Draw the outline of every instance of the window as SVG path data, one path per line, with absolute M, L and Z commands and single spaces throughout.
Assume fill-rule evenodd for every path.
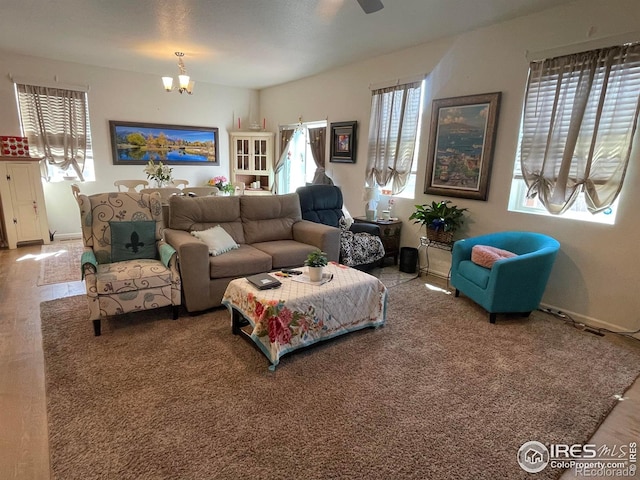
M 413 161 L 416 150 L 418 128 L 421 117 L 422 96 L 424 80 L 372 90 L 371 116 L 370 121 L 368 147 L 368 161 L 366 171 L 366 184 L 370 186 L 377 185 L 384 188 L 390 187 L 393 194 L 399 194 L 405 189 L 412 170 Z
M 87 92 L 81 91 L 16 83 L 16 92 L 23 135 L 28 138 L 31 151 L 35 156 L 43 157 L 42 170 L 43 177 L 50 181 L 74 180 L 79 181 L 95 180 L 93 161 L 88 106 Z
M 418 162 L 412 160 L 410 173 L 407 178 L 406 183 L 402 191 L 393 196 L 399 198 L 414 199 L 416 190 L 417 180 L 417 174 Z M 420 150 L 420 136 L 419 134 L 422 130 L 423 108 L 424 102 L 423 102 L 425 89 L 423 87 L 419 102 L 419 109 L 417 131 L 415 143 L 413 159 L 419 158 Z M 381 191 L 392 191 L 393 180 L 391 179 L 385 186 L 381 187 Z
M 283 153 L 276 169 L 276 186 L 278 194 L 283 194 L 295 192 L 297 188 L 313 182 L 317 167 L 311 148 L 309 128 L 326 128 L 328 122 L 324 121 L 309 122 L 292 125 L 280 126 L 282 138 L 286 141 L 282 149 L 286 149 L 286 158 Z
M 509 208 L 521 212 L 561 215 L 565 217 L 612 224 L 615 219 L 616 201 L 621 190 L 630 155 L 638 115 L 640 88 L 640 43 L 590 51 L 531 63 L 525 98 Z

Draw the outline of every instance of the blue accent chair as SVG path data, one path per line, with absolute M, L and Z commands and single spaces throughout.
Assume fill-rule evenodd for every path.
M 490 323 L 495 323 L 497 313 L 517 313 L 527 316 L 538 307 L 544 292 L 551 270 L 560 247 L 559 241 L 539 233 L 515 231 L 507 231 L 488 234 L 461 240 L 455 242 L 452 252 L 451 283 L 455 288 L 455 296 L 458 297 L 461 292 L 488 311 Z M 518 256 L 497 260 L 490 269 L 476 264 L 471 261 L 472 246 L 482 245 L 495 247 L 515 253 Z

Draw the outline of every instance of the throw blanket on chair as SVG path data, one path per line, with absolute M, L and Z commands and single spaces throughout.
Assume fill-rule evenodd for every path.
M 340 255 L 341 263 L 348 266 L 361 265 L 371 263 L 379 260 L 383 258 L 385 254 L 384 247 L 380 238 L 376 236 L 366 233 L 355 233 L 350 231 L 343 219 L 340 222 L 341 233 L 340 240 Z

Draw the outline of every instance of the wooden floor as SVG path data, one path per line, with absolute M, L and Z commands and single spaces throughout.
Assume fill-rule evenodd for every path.
M 75 282 L 37 287 L 36 284 L 40 270 L 40 264 L 37 257 L 40 252 L 40 245 L 28 245 L 14 250 L 0 249 L 0 477 L 4 480 L 45 480 L 50 478 L 44 382 L 44 369 L 40 325 L 39 302 L 85 293 L 83 282 Z M 620 402 L 599 429 L 592 440 L 597 444 L 618 445 L 638 440 L 640 436 L 640 381 L 636 380 L 635 384 L 627 393 L 626 400 Z M 574 478 L 570 473 L 566 472 L 562 479 Z M 545 443 L 545 439 L 530 439 Z

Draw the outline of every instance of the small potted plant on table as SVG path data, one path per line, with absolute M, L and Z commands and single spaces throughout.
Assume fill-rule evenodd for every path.
M 322 280 L 323 267 L 325 267 L 328 263 L 326 253 L 320 250 L 316 250 L 308 254 L 305 264 L 308 268 L 309 279 L 314 282 L 318 282 Z
M 467 208 L 459 208 L 455 205 L 449 205 L 453 202 L 449 200 L 437 202 L 432 202 L 431 204 L 415 205 L 416 209 L 409 218 L 416 224 L 421 224 L 426 227 L 427 237 L 430 240 L 442 243 L 451 243 L 453 240 L 453 234 L 462 224 L 464 220 L 464 212 L 468 210 Z

